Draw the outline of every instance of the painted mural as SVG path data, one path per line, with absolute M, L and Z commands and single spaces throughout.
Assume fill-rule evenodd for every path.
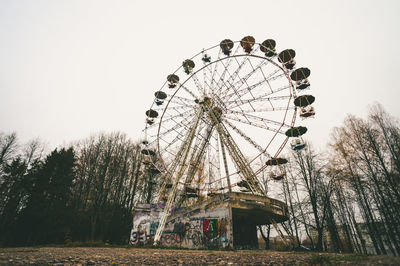
M 170 221 L 166 224 L 165 229 L 160 241 L 160 244 L 164 246 L 180 246 L 190 248 L 219 247 L 225 247 L 231 244 L 228 236 L 229 226 L 227 218 L 228 216 L 228 210 L 225 208 L 204 211 L 199 209 L 185 214 L 181 217 Z M 164 205 L 153 205 L 148 208 L 136 209 L 133 221 L 133 226 L 130 238 L 130 244 L 135 245 L 142 245 L 152 243 L 163 209 Z

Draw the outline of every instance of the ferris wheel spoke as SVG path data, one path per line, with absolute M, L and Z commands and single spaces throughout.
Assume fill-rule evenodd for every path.
M 250 114 L 237 111 L 233 110 L 230 110 L 231 113 L 237 114 L 252 120 L 255 120 L 269 124 L 275 125 L 280 127 L 281 126 L 289 128 L 291 127 L 283 122 L 279 122 L 269 119 L 268 119 L 264 117 L 257 116 L 253 114 Z
M 243 83 L 241 83 L 246 85 L 249 92 L 253 98 L 254 99 L 253 93 L 252 95 L 250 88 L 249 90 L 249 86 L 247 80 L 242 79 L 238 73 L 239 80 L 243 80 Z M 239 66 L 240 64 L 236 58 L 235 57 L 235 61 L 236 61 Z M 249 63 L 252 67 L 251 63 L 251 62 L 252 61 L 248 60 Z M 254 72 L 255 70 L 252 66 L 253 70 Z
M 248 84 L 246 80 L 244 80 L 244 84 L 246 84 L 248 91 L 248 92 L 251 96 L 254 101 L 256 98 L 253 94 L 251 90 L 249 85 Z M 251 108 L 255 111 L 255 109 L 250 100 L 248 103 L 248 106 L 249 104 Z M 242 77 L 241 79 L 239 75 L 238 75 L 240 80 L 242 80 Z M 236 93 L 237 96 L 240 93 Z M 238 62 L 237 62 L 238 64 L 240 63 Z M 250 60 L 249 61 L 251 64 Z
M 227 90 L 231 89 L 232 90 L 237 94 L 239 101 L 240 99 L 240 98 L 236 88 L 231 84 L 227 80 L 226 82 L 222 80 L 222 85 L 224 86 L 220 87 L 220 91 L 222 88 L 223 87 L 227 88 L 225 89 Z M 221 103 L 224 107 L 225 105 L 224 101 L 220 100 Z M 215 96 L 217 99 L 221 99 L 216 95 Z M 251 103 L 248 104 L 251 106 Z M 227 82 L 228 84 L 228 85 L 226 84 Z
M 232 75 L 231 74 L 230 80 L 234 85 L 235 87 L 239 88 L 245 83 L 243 82 L 248 80 L 247 79 L 251 77 L 256 71 L 254 70 L 249 73 L 241 79 L 235 82 L 236 79 L 239 75 L 240 70 L 244 67 L 246 62 L 247 63 L 251 64 L 251 61 L 249 57 L 245 57 L 240 64 L 237 59 L 236 57 L 235 60 L 237 62 L 238 66 L 237 68 Z M 257 68 L 261 68 L 264 65 L 268 64 L 268 60 L 260 62 Z
M 263 81 L 258 82 L 254 84 L 241 89 L 240 89 L 236 92 L 231 93 L 225 96 L 223 96 L 223 98 L 225 101 L 229 101 L 232 97 L 236 95 L 239 98 L 243 97 L 247 92 L 260 86 L 264 84 L 266 82 L 262 80 Z
M 176 125 L 179 125 L 183 127 L 187 130 L 189 130 L 190 120 L 186 119 L 184 119 L 180 121 L 179 122 L 173 119 L 172 121 L 175 122 Z M 192 118 L 191 120 L 195 117 L 189 117 Z
M 177 114 L 168 114 L 164 115 L 162 121 L 161 120 L 150 125 L 147 125 L 146 129 L 148 130 L 156 127 L 160 125 L 159 124 L 162 122 L 163 123 L 171 122 L 170 121 L 177 118 L 187 119 L 186 118 L 191 116 L 194 115 L 194 111 L 192 110 L 191 110 L 187 112 L 181 112 Z
M 222 74 L 228 73 L 229 77 L 229 78 L 225 80 L 230 83 L 233 83 L 242 67 L 243 67 L 248 60 L 248 57 L 246 56 L 239 65 L 237 69 L 231 74 L 228 69 L 231 61 L 232 62 L 233 61 L 232 58 L 237 62 L 237 58 L 235 57 L 231 57 L 231 58 L 228 65 L 225 65 L 222 61 L 221 64 L 222 64 L 224 68 L 224 73 Z M 219 82 L 219 83 L 225 81 L 224 76 L 221 76 Z M 225 91 L 219 91 L 220 96 Z M 230 88 L 226 89 L 229 90 L 229 89 Z
M 269 63 L 269 61 L 267 60 L 263 61 L 261 61 L 257 66 L 256 68 L 251 71 L 242 78 L 243 79 L 238 81 L 234 84 L 236 87 L 239 86 L 239 89 L 243 84 L 245 79 L 247 81 L 248 79 L 256 73 L 259 68 L 261 68 Z
M 188 108 L 192 108 L 193 106 L 188 105 L 186 106 L 177 106 L 169 107 L 168 110 L 170 111 L 175 110 L 175 111 L 179 110 L 183 110 Z M 165 110 L 164 108 L 154 108 L 156 109 L 152 109 L 158 112 L 161 112 Z
M 204 89 L 203 87 L 204 92 L 201 94 L 204 95 L 206 94 L 206 88 L 210 89 L 208 90 L 211 91 L 212 95 L 214 92 L 214 88 L 210 85 L 211 84 L 212 84 L 212 81 L 209 80 L 205 74 L 204 79 Z M 208 81 L 209 82 L 211 83 L 209 85 Z
M 182 135 L 183 136 L 184 136 L 183 133 L 187 130 L 184 128 L 173 138 L 175 139 L 169 140 L 168 141 L 163 139 L 161 135 L 159 138 L 167 144 L 167 146 L 163 147 L 163 151 L 167 151 L 170 147 L 178 141 L 178 140 L 183 141 Z
M 229 81 L 223 81 L 222 83 L 223 87 L 222 85 L 221 88 L 224 87 L 228 90 L 230 89 L 234 91 L 233 92 L 238 96 L 238 92 L 236 88 L 231 84 L 230 85 Z
M 178 135 L 171 141 L 171 145 L 168 145 L 165 149 L 172 145 L 174 143 L 178 140 L 180 140 L 182 141 L 184 137 L 184 135 L 183 133 L 190 129 L 188 127 L 187 125 L 189 121 L 187 123 L 181 122 L 180 123 L 176 122 L 176 126 L 173 127 L 168 129 L 167 131 L 163 131 L 163 132 L 159 134 L 160 139 L 161 138 L 172 132 L 174 132 Z M 197 128 L 199 128 L 198 130 L 195 138 L 199 140 L 203 140 L 206 138 L 201 131 L 205 127 L 205 123 L 200 123 L 204 125 L 202 125 Z M 180 128 L 182 128 L 182 130 L 180 132 L 176 131 Z
M 215 91 L 213 86 L 209 85 L 211 84 L 211 82 L 207 77 L 204 79 L 208 79 L 210 83 L 210 84 L 206 82 L 205 83 L 205 87 L 207 87 L 209 92 L 210 92 L 210 95 L 214 95 L 214 91 Z
M 226 124 L 238 134 L 255 148 L 260 152 L 263 153 L 265 152 L 264 148 L 260 145 L 258 144 L 248 136 L 241 130 L 235 126 L 230 122 L 228 120 L 224 120 L 225 125 Z
M 246 113 L 260 113 L 280 111 L 293 110 L 297 107 L 294 106 L 289 106 L 291 107 L 275 107 L 267 108 L 269 107 L 263 108 L 247 109 L 243 109 L 243 112 Z M 225 113 L 234 113 L 232 112 L 237 110 L 229 110 Z
M 233 61 L 232 58 L 234 57 L 229 57 L 228 62 L 225 66 L 225 64 L 223 64 L 222 60 L 217 63 L 221 63 L 224 68 L 224 70 L 222 74 L 221 73 L 220 78 L 217 83 L 218 83 L 225 78 L 225 76 L 228 70 L 228 68 L 232 62 Z M 238 51 L 239 47 L 238 45 L 234 53 L 236 53 Z
M 185 121 L 189 122 L 192 117 L 193 117 L 194 113 L 195 112 L 189 111 L 185 112 L 171 113 L 166 113 L 163 118 L 163 119 L 156 123 L 150 126 L 161 126 L 160 130 L 161 129 L 167 129 L 167 133 L 171 132 L 169 131 L 168 131 L 178 126 L 184 126 Z M 160 134 L 166 133 L 164 131 L 160 131 Z M 168 129 L 164 126 L 165 125 L 167 125 Z
M 159 137 L 163 137 L 168 135 L 169 133 L 174 132 L 178 134 L 178 135 L 183 136 L 183 134 L 181 135 L 181 133 L 177 131 L 178 129 L 183 128 L 185 131 L 186 129 L 187 128 L 183 125 L 181 125 L 177 124 L 179 125 L 175 125 L 172 127 L 167 129 L 162 126 L 162 127 L 167 130 L 159 133 Z
M 269 101 L 269 102 L 281 100 L 286 100 L 292 98 L 292 96 L 281 96 L 269 97 L 265 97 L 265 95 L 258 95 L 256 99 L 248 99 L 242 100 L 244 99 L 227 101 L 225 106 L 229 107 L 234 104 L 235 104 L 235 107 L 239 105 L 248 103 L 249 102 L 254 103 L 258 102 L 262 102 Z M 286 86 L 286 88 L 290 88 L 290 86 Z M 270 95 L 269 93 L 268 96 Z
M 245 95 L 249 91 L 262 85 L 270 81 L 275 80 L 281 77 L 286 77 L 284 73 L 283 73 L 276 75 L 272 75 L 271 77 L 264 79 L 252 85 L 248 85 L 247 87 L 240 89 L 240 93 L 241 97 Z M 232 99 L 230 98 L 236 94 L 234 94 L 232 93 L 223 98 L 225 98 L 227 100 Z M 277 74 L 280 70 L 281 69 L 277 69 L 273 74 Z
M 265 80 L 268 81 L 273 81 L 277 79 L 282 77 L 286 77 L 286 74 L 284 73 L 280 73 L 282 74 L 275 75 L 268 77 L 265 79 L 264 78 L 264 82 Z
M 181 103 L 185 103 L 184 104 L 188 102 L 192 102 L 193 100 L 194 99 L 190 99 L 185 97 L 174 95 L 172 95 L 168 94 L 167 96 L 171 98 L 170 102 L 171 101 L 174 99 L 177 99 L 181 101 Z M 176 100 L 175 102 L 177 102 Z
M 210 85 L 208 83 L 207 72 L 210 72 L 210 64 L 206 65 L 208 64 L 204 61 L 204 66 L 205 66 L 202 71 L 203 75 L 203 79 L 204 89 L 207 87 L 211 89 Z
M 165 112 L 163 115 L 163 119 L 166 118 L 168 118 L 172 116 L 179 116 L 187 114 L 190 112 L 193 112 L 193 110 L 196 110 L 195 105 L 178 105 L 172 104 L 166 109 L 165 109 L 160 109 L 161 113 L 163 110 L 165 110 Z
M 223 80 L 219 83 L 223 83 L 221 84 L 224 85 L 219 87 L 219 91 L 217 92 L 220 96 L 226 93 L 227 91 L 234 90 L 234 92 L 237 92 L 238 88 L 235 87 L 229 79 L 227 81 Z M 228 85 L 225 84 L 228 83 Z M 225 88 L 225 89 L 222 88 L 226 87 Z
M 264 99 L 268 100 L 264 97 L 267 97 L 275 93 L 277 93 L 290 88 L 292 87 L 289 85 L 285 85 L 265 94 L 259 96 L 255 99 L 251 99 L 248 101 L 253 102 L 258 100 L 256 99 L 260 99 L 260 100 Z M 236 102 L 236 105 L 234 106 L 229 106 L 229 108 L 234 108 L 240 105 L 238 104 L 243 102 L 246 104 L 245 100 L 243 100 L 239 98 L 239 100 L 224 101 L 227 102 Z M 242 94 L 238 93 L 239 96 L 243 97 L 246 93 L 241 92 L 243 93 Z M 292 97 L 292 95 L 287 96 L 290 97 Z M 274 106 L 271 103 L 272 107 Z M 279 98 L 275 99 L 278 100 L 278 99 Z M 233 95 L 235 95 L 234 93 Z M 231 96 L 230 98 L 232 98 Z M 254 90 L 254 87 L 253 88 Z
M 270 62 L 267 60 L 263 61 L 258 64 L 255 69 L 252 65 L 250 59 L 246 57 L 247 60 L 244 62 L 249 62 L 252 68 L 252 71 L 251 71 L 246 75 L 242 78 L 238 78 L 240 79 L 232 86 L 234 86 L 239 89 L 244 84 L 246 84 L 248 87 L 247 83 L 247 80 L 256 73 L 258 69 L 262 69 L 263 66 L 268 64 Z M 242 66 L 243 65 L 239 63 L 235 57 L 235 59 L 240 69 Z M 223 97 L 225 98 L 227 94 L 228 91 L 226 91 Z M 237 76 L 239 76 L 238 73 Z
M 164 150 L 162 150 L 164 151 L 160 154 L 163 155 L 166 153 L 175 158 L 176 158 L 177 154 L 173 153 L 166 149 Z
M 180 133 L 176 131 L 177 129 L 182 128 L 185 130 L 186 130 L 189 128 L 185 125 L 188 124 L 193 118 L 193 116 L 186 116 L 188 117 L 184 117 L 178 121 L 175 118 L 177 117 L 172 117 L 171 120 L 172 122 L 173 120 L 174 124 L 172 127 L 167 128 L 161 124 L 161 128 L 167 130 L 165 131 L 160 131 L 159 135 L 161 136 L 165 136 L 173 131 L 177 132 L 178 134 Z
M 285 133 L 285 131 L 278 129 L 267 126 L 265 123 L 262 124 L 251 121 L 237 117 L 231 117 L 225 116 L 226 119 L 235 120 L 233 121 L 241 122 L 241 123 L 256 127 L 263 129 L 265 129 L 272 132 L 276 132 L 284 135 Z
M 218 66 L 219 61 L 220 63 L 221 56 L 223 53 L 222 54 L 222 49 L 219 49 L 219 52 L 218 57 L 216 61 L 217 63 L 214 64 L 214 69 L 212 70 L 211 81 L 211 87 L 213 87 L 214 76 L 215 76 Z
M 166 112 L 163 117 L 161 122 L 168 122 L 173 119 L 178 118 L 186 119 L 194 115 L 195 113 L 195 109 L 191 109 L 191 110 L 185 112 L 181 112 L 177 110 L 173 110 L 176 112 Z
M 236 79 L 238 76 L 238 74 L 243 67 L 248 60 L 249 62 L 249 58 L 247 57 L 245 57 L 234 72 L 231 74 L 230 75 L 230 76 L 228 80 L 230 83 L 234 83 Z
M 204 86 L 201 85 L 196 73 L 196 71 L 192 76 L 194 82 L 200 95 L 204 95 L 205 91 L 204 90 Z
M 184 109 L 193 110 L 194 105 L 175 105 L 171 104 L 166 111 L 167 114 L 170 114 L 172 110 L 173 111 L 178 111 L 176 112 L 181 113 Z M 159 113 L 160 113 L 164 112 L 165 108 L 159 107 L 161 108 L 154 108 L 153 110 Z
M 215 140 L 215 130 L 213 130 L 213 132 L 210 137 L 210 141 L 208 141 L 207 145 L 215 150 L 217 150 L 218 145 L 213 144 L 212 141 L 213 140 Z M 206 138 L 202 135 L 201 134 L 202 139 L 204 139 Z M 208 126 L 210 126 L 212 125 L 207 123 Z
M 228 73 L 229 76 L 228 68 L 232 61 L 232 57 L 228 60 L 228 64 L 226 66 L 221 60 L 220 62 L 223 67 L 223 71 L 222 74 L 219 75 L 219 80 L 215 83 L 219 84 L 225 79 L 225 75 Z M 219 85 L 218 87 L 220 87 Z
M 200 97 L 197 96 L 190 90 L 185 86 L 182 84 L 181 83 L 180 88 L 184 88 L 182 89 L 184 90 L 191 95 L 194 99 L 198 99 Z
M 213 78 L 212 76 L 211 84 L 215 84 L 213 85 L 216 90 L 217 91 L 213 90 L 213 94 L 215 95 L 219 95 L 219 93 L 222 89 L 222 85 L 220 84 L 221 82 L 220 83 L 221 77 L 221 73 L 220 75 L 219 71 L 215 71 L 214 74 Z M 215 74 L 218 74 L 219 79 L 220 77 L 219 81 L 214 80 Z
M 169 103 L 175 105 L 183 106 L 193 109 L 195 106 L 195 104 L 190 104 L 195 101 L 191 100 L 187 100 L 186 102 L 181 99 L 174 99 L 174 98 L 170 100 Z
M 213 75 L 212 69 L 210 65 L 209 65 L 203 70 L 205 70 L 204 73 L 204 78 L 206 82 L 205 83 L 211 90 L 213 93 L 213 88 L 211 83 L 212 79 L 212 75 Z M 209 83 L 211 84 L 208 84 Z
M 208 88 L 211 93 L 211 95 L 215 95 L 216 93 L 215 89 L 218 88 L 218 84 L 214 78 L 215 74 L 219 72 L 216 70 L 215 69 L 214 74 L 208 66 L 207 68 L 208 70 L 210 75 L 206 75 L 204 76 L 205 82 L 204 82 L 206 87 L 208 87 Z
M 165 140 L 163 137 L 159 137 L 160 140 L 169 145 L 165 146 L 164 146 L 162 151 L 161 154 L 162 156 L 165 152 L 169 152 L 167 153 L 172 154 L 177 155 L 173 153 L 174 152 L 169 151 L 169 148 L 175 143 L 177 142 L 175 141 L 182 140 L 178 134 L 172 141 Z
M 236 92 L 236 89 L 233 87 L 231 87 L 232 90 Z M 239 109 L 243 112 L 242 108 L 240 107 L 242 106 L 238 106 Z M 224 107 L 225 105 L 225 104 L 221 101 L 223 104 Z M 252 107 L 254 107 L 250 104 L 248 104 Z M 226 84 L 225 86 L 227 86 Z M 249 122 L 250 122 L 250 121 L 249 120 Z
M 261 67 L 260 69 L 259 69 L 263 77 L 265 82 L 266 82 L 268 86 L 271 91 L 272 93 L 273 91 L 273 90 L 270 83 L 269 82 L 266 76 L 265 75 L 263 70 L 262 69 Z M 251 62 L 249 62 L 251 67 L 252 67 L 253 71 L 257 71 L 256 70 L 253 66 Z

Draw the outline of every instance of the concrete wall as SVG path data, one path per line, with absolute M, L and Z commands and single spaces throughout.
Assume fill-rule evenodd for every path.
M 179 215 L 174 215 L 172 209 L 170 217 L 165 227 L 164 232 L 160 241 L 160 245 L 165 246 L 178 246 L 195 249 L 198 248 L 223 247 L 232 246 L 232 225 L 231 227 L 229 208 L 227 204 L 212 207 L 202 206 L 197 209 L 179 210 Z M 154 237 L 156 231 L 163 211 L 164 205 L 146 204 L 148 205 L 140 205 L 136 208 L 133 220 L 133 226 L 130 238 L 130 244 L 135 245 L 141 245 L 151 243 Z

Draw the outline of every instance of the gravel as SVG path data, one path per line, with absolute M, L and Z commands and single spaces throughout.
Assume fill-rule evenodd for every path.
M 400 265 L 400 258 L 388 256 L 372 256 L 364 257 L 351 254 L 317 253 L 284 252 L 257 250 L 224 251 L 192 250 L 157 249 L 135 248 L 105 248 L 83 247 L 76 248 L 56 247 L 29 247 L 25 248 L 0 248 L 0 265 L 114 265 L 221 265 L 330 265 Z

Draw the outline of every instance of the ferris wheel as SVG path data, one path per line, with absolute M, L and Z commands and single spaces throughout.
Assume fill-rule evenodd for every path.
M 309 79 L 310 70 L 304 67 L 296 68 L 295 53 L 291 48 L 276 52 L 276 41 L 269 39 L 257 44 L 252 36 L 246 36 L 240 41 L 223 40 L 219 44 L 203 50 L 192 57 L 184 60 L 176 71 L 168 75 L 162 87 L 154 93 L 154 101 L 146 113 L 145 138 L 142 151 L 146 164 L 158 176 L 152 180 L 156 202 L 166 201 L 165 214 L 161 220 L 157 236 L 167 216 L 167 212 L 173 203 L 177 206 L 188 205 L 218 193 L 238 191 L 262 195 L 266 195 L 265 172 L 273 179 L 278 180 L 284 177 L 284 173 L 279 171 L 279 166 L 287 162 L 285 158 L 279 158 L 279 154 L 290 139 L 293 150 L 301 150 L 306 146 L 300 137 L 308 131 L 306 127 L 294 125 L 298 115 L 304 120 L 316 114 L 312 104 L 316 98 L 306 93 L 310 87 Z

